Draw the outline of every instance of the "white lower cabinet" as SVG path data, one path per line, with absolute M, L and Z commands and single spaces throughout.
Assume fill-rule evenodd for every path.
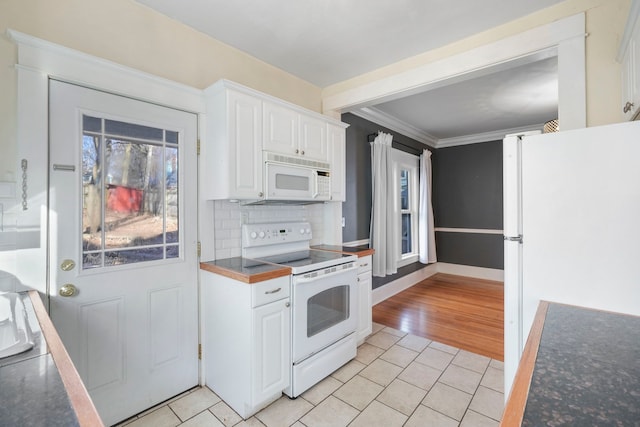
M 290 277 L 286 276 L 250 284 L 201 270 L 202 277 L 203 319 L 203 362 L 205 373 L 205 384 L 211 389 L 242 417 L 246 419 L 280 397 L 283 390 L 290 385 L 291 357 L 290 318 Z
M 359 318 L 357 332 L 358 345 L 362 344 L 372 331 L 372 255 L 368 255 L 363 257 L 358 258 L 358 275 L 359 305 Z

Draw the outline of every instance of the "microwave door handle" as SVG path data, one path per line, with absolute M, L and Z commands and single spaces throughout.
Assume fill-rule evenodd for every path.
M 313 180 L 314 189 L 312 194 L 312 198 L 314 198 L 314 199 L 318 197 L 318 187 L 319 189 L 318 178 L 319 180 L 318 174 L 316 170 L 312 170 Z

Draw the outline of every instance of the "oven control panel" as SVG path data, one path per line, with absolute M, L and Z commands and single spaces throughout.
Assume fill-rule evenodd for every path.
M 312 236 L 311 225 L 307 222 L 297 222 L 293 223 L 274 223 L 252 224 L 244 224 L 242 227 L 242 242 L 244 248 L 277 244 L 286 243 L 303 242 L 311 240 Z

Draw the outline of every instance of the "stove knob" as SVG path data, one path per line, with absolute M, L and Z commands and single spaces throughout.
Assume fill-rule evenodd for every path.
M 264 231 L 260 231 L 258 235 L 261 239 L 264 239 L 265 237 L 265 233 Z
M 305 233 L 305 229 L 303 228 L 300 229 L 300 234 L 304 234 Z
M 255 239 L 257 238 L 257 234 L 255 231 L 250 233 L 250 237 L 251 239 Z
M 307 234 L 310 234 L 311 233 L 311 229 L 309 228 L 308 228 L 305 230 Z

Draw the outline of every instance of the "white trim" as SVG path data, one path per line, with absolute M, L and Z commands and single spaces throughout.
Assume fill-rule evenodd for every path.
M 460 228 L 456 228 L 436 227 L 435 230 L 437 232 L 446 232 L 459 233 L 482 234 L 492 234 L 503 235 L 503 230 L 491 229 L 478 229 Z
M 472 144 L 490 141 L 501 140 L 508 134 L 540 131 L 544 128 L 544 123 L 535 124 L 519 127 L 502 129 L 488 132 L 439 139 L 432 135 L 405 122 L 387 114 L 373 107 L 367 107 L 358 109 L 349 112 L 354 115 L 370 121 L 406 136 L 434 148 L 440 148 Z
M 433 147 L 437 146 L 438 139 L 432 135 L 396 118 L 385 113 L 373 107 L 364 107 L 366 108 L 357 109 L 349 112 L 352 114 L 380 125 L 420 142 L 428 146 Z
M 13 30 L 7 29 L 7 36 L 18 45 L 18 69 L 27 68 L 60 80 L 141 100 L 195 113 L 205 113 L 203 91 L 189 86 L 185 85 L 87 54 Z
M 558 54 L 559 118 L 564 130 L 586 127 L 586 108 L 585 19 L 585 14 L 582 12 L 464 52 L 426 64 L 328 96 L 323 99 L 323 109 L 345 112 L 355 109 L 369 106 L 429 90 L 457 79 L 468 78 L 471 73 L 488 73 L 540 54 L 546 54 L 556 49 Z
M 368 239 L 363 239 L 361 240 L 346 242 L 343 243 L 342 246 L 351 247 L 355 247 L 364 245 L 368 245 L 370 244 L 370 240 Z
M 439 263 L 430 264 L 421 269 L 386 284 L 377 288 L 372 290 L 372 305 L 375 305 L 393 296 L 438 273 L 449 274 L 502 282 L 504 281 L 504 270 L 437 262 Z
M 543 129 L 544 123 L 543 123 L 520 127 L 504 129 L 493 131 L 457 137 L 439 139 L 436 144 L 436 148 L 440 148 L 464 145 L 504 139 L 505 135 L 513 133 L 521 133 L 525 132 L 538 131 Z
M 619 63 L 622 63 L 625 54 L 630 40 L 635 27 L 640 16 L 640 0 L 631 0 L 631 5 L 624 30 L 623 36 L 621 41 L 619 47 L 616 59 Z
M 0 198 L 5 199 L 15 199 L 16 195 L 16 182 L 2 181 L 0 181 Z
M 400 292 L 413 286 L 419 282 L 437 273 L 436 264 L 430 264 L 423 268 L 386 284 L 377 288 L 372 290 L 372 305 L 375 305 L 387 299 Z
M 504 271 L 500 269 L 495 269 L 471 266 L 438 262 L 436 265 L 438 273 L 450 274 L 471 277 L 481 279 L 504 282 Z

